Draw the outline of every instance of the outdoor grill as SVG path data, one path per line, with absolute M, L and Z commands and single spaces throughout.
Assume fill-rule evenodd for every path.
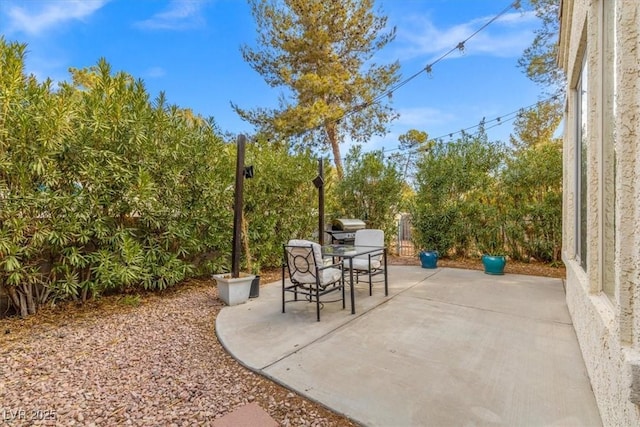
M 325 231 L 332 237 L 332 243 L 343 244 L 353 244 L 355 240 L 355 234 L 357 230 L 364 229 L 366 226 L 365 222 L 359 219 L 349 219 L 343 218 L 333 220 L 332 225 L 332 229 L 329 231 Z

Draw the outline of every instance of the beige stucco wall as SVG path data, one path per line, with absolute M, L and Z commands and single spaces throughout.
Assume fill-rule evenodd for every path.
M 559 62 L 567 73 L 568 82 L 564 143 L 563 257 L 567 269 L 567 302 L 603 421 L 605 426 L 640 426 L 640 2 L 626 0 L 563 0 Z M 576 125 L 577 110 L 575 90 L 584 57 L 588 65 L 588 202 L 587 271 L 576 260 L 576 193 L 577 173 L 576 164 L 577 134 Z M 615 63 L 612 52 L 607 51 L 603 27 L 604 1 L 615 7 Z M 613 83 L 613 67 L 615 71 L 616 97 L 606 98 L 607 85 Z M 615 145 L 607 136 L 612 120 L 615 124 Z M 607 296 L 602 290 L 613 287 L 616 292 Z M 615 103 L 615 118 L 607 117 L 613 106 Z

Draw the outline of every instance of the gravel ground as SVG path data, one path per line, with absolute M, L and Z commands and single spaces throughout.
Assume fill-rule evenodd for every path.
M 508 259 L 505 269 L 505 274 L 519 274 L 548 277 L 560 278 L 564 279 L 566 276 L 566 270 L 563 264 L 554 267 L 550 265 L 535 261 L 527 262 L 521 262 Z M 482 261 L 478 258 L 442 258 L 437 261 L 438 267 L 457 268 L 479 270 L 483 270 Z M 418 256 L 408 257 L 401 257 L 390 255 L 388 259 L 389 264 L 398 265 L 413 265 L 418 266 L 421 264 Z
M 282 426 L 353 426 L 350 421 L 242 367 L 224 351 L 215 336 L 215 317 L 223 305 L 211 281 L 201 281 L 161 295 L 149 295 L 141 297 L 109 297 L 80 308 L 70 304 L 62 308 L 46 310 L 30 319 L 0 319 L 0 425 L 123 426 L 210 426 L 214 420 L 249 402 L 256 402 Z

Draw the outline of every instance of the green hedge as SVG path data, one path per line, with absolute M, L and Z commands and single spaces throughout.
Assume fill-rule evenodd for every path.
M 143 83 L 122 72 L 113 73 L 105 60 L 86 70 L 72 70 L 72 81 L 54 89 L 51 81 L 40 82 L 24 73 L 25 45 L 0 41 L 0 271 L 0 282 L 23 315 L 34 313 L 40 304 L 61 299 L 84 299 L 109 291 L 120 292 L 141 289 L 163 289 L 190 277 L 229 270 L 232 232 L 234 176 L 236 154 L 234 141 L 225 141 L 213 121 L 192 115 L 191 111 L 167 104 L 163 94 L 151 102 Z M 317 220 L 312 219 L 314 162 L 308 153 L 291 154 L 284 145 L 258 143 L 249 145 L 247 158 L 255 163 L 256 176 L 245 185 L 246 217 L 249 224 L 249 241 L 255 264 L 278 265 L 281 255 L 281 243 L 292 237 L 309 237 Z
M 438 250 L 442 255 L 476 256 L 482 253 L 505 254 L 514 259 L 528 261 L 532 259 L 547 262 L 559 262 L 562 237 L 561 211 L 562 207 L 562 156 L 560 143 L 554 140 L 534 146 L 511 150 L 498 143 L 488 141 L 484 132 L 474 136 L 465 134 L 457 140 L 448 142 L 436 141 L 429 151 L 422 154 L 418 162 L 416 181 L 417 192 L 412 211 L 415 231 L 414 242 L 419 249 Z
M 222 135 L 213 119 L 204 119 L 189 110 L 168 104 L 162 93 L 152 101 L 142 82 L 123 72 L 114 73 L 104 59 L 88 69 L 71 70 L 71 81 L 54 86 L 51 81 L 40 82 L 24 73 L 25 45 L 0 39 L 0 282 L 23 317 L 36 312 L 39 305 L 65 299 L 84 300 L 103 293 L 164 289 L 191 277 L 226 271 L 230 269 L 236 148 L 234 137 Z M 415 197 L 403 175 L 409 164 L 399 156 L 385 157 L 382 152 L 363 153 L 360 147 L 353 147 L 346 158 L 344 180 L 338 181 L 331 166 L 325 162 L 327 220 L 343 216 L 365 219 L 369 227 L 383 229 L 389 241 L 395 234 L 395 215 L 408 203 L 412 208 L 416 244 L 422 249 L 435 249 L 444 254 L 474 255 L 479 251 L 503 251 L 518 259 L 559 260 L 561 237 L 561 154 L 559 144 L 547 144 L 510 151 L 500 144 L 490 143 L 482 133 L 450 142 L 432 141 L 418 154 Z M 247 145 L 246 164 L 254 166 L 255 176 L 245 181 L 242 268 L 255 272 L 281 264 L 282 244 L 292 238 L 313 238 L 318 223 L 317 192 L 311 181 L 317 174 L 317 161 L 309 151 L 294 151 L 285 143 L 266 141 L 257 136 Z

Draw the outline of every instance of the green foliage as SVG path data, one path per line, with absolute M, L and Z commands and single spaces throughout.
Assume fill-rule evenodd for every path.
M 152 102 L 142 82 L 123 72 L 113 73 L 105 59 L 89 69 L 71 69 L 71 83 L 65 82 L 55 91 L 48 80 L 39 84 L 34 77 L 24 75 L 24 45 L 0 40 L 0 273 L 0 286 L 4 287 L 23 316 L 37 312 L 37 306 L 61 299 L 85 300 L 105 292 L 166 289 L 188 278 L 228 270 L 230 262 L 236 146 L 223 140 L 214 121 L 195 116 L 190 110 L 167 104 L 162 93 Z M 260 142 L 248 145 L 248 159 L 255 164 L 256 178 L 248 180 L 245 191 L 248 244 L 256 265 L 279 265 L 282 243 L 292 237 L 309 237 L 317 224 L 316 193 L 310 181 L 315 174 L 315 161 L 308 152 L 291 153 L 285 146 Z
M 124 295 L 119 301 L 122 305 L 134 307 L 138 307 L 141 303 L 141 298 L 139 294 L 135 294 L 137 295 Z
M 525 49 L 522 56 L 518 61 L 518 66 L 522 68 L 529 79 L 547 89 L 552 94 L 564 94 L 566 77 L 562 69 L 557 63 L 558 53 L 558 42 L 560 22 L 560 12 L 561 0 L 528 0 L 534 10 L 536 15 L 542 22 L 542 27 L 536 30 L 534 39 L 529 47 Z
M 477 136 L 463 134 L 461 138 L 452 142 L 435 141 L 429 150 L 421 153 L 417 163 L 416 188 L 416 199 L 412 209 L 413 223 L 415 230 L 414 243 L 418 249 L 435 250 L 444 255 L 451 254 L 466 255 L 476 247 L 480 227 L 494 217 L 486 208 L 496 201 L 493 195 L 498 185 L 497 177 L 503 163 L 504 155 L 504 148 L 498 144 L 487 141 L 486 135 L 482 132 Z
M 535 146 L 547 143 L 554 140 L 553 136 L 557 129 L 563 117 L 563 103 L 552 99 L 548 101 L 539 102 L 536 108 L 529 109 L 525 111 L 521 111 L 514 122 L 515 135 L 510 135 L 510 141 L 513 146 L 518 149 Z
M 558 122 L 557 110 L 553 104 L 540 103 L 537 110 L 523 114 L 516 124 L 516 135 L 511 138 L 516 149 L 509 150 L 497 144 L 488 142 L 482 132 L 476 137 L 465 135 L 459 140 L 446 143 L 438 141 L 418 159 L 416 182 L 416 199 L 412 209 L 416 246 L 421 249 L 436 249 L 442 254 L 471 255 L 482 253 L 497 255 L 507 254 L 514 259 L 527 261 L 533 258 L 545 262 L 560 262 L 562 235 L 562 155 L 561 142 L 551 137 Z
M 404 158 L 398 160 L 404 164 L 403 173 L 404 177 L 408 177 L 410 169 L 413 171 L 415 167 L 415 158 L 414 153 L 431 149 L 435 141 L 430 141 L 426 132 L 414 129 L 411 129 L 398 137 L 399 144 L 399 148 L 406 151 Z
M 106 60 L 84 70 L 71 69 L 71 80 L 54 89 L 50 80 L 42 82 L 24 74 L 25 45 L 0 40 L 0 278 L 0 283 L 23 316 L 35 313 L 40 305 L 63 299 L 85 300 L 107 292 L 129 292 L 166 289 L 190 277 L 229 270 L 231 251 L 236 145 L 223 139 L 213 119 L 206 120 L 185 109 L 168 105 L 162 93 L 152 102 L 142 82 L 123 72 L 113 73 Z M 487 140 L 485 135 L 463 137 L 455 142 L 429 141 L 425 132 L 410 131 L 400 141 L 416 150 L 417 167 L 415 201 L 411 203 L 418 247 L 446 253 L 469 254 L 477 250 L 506 251 L 514 258 L 558 261 L 561 241 L 561 149 L 547 127 L 557 124 L 552 108 L 522 117 L 513 152 Z M 317 191 L 311 182 L 317 173 L 317 161 L 308 150 L 277 142 L 266 132 L 247 145 L 246 163 L 254 165 L 255 177 L 244 182 L 244 266 L 258 272 L 263 267 L 279 266 L 283 243 L 292 238 L 311 238 L 317 226 Z M 325 166 L 325 192 L 329 215 L 365 218 L 369 227 L 383 229 L 388 240 L 395 235 L 395 215 L 415 196 L 402 177 L 409 164 L 400 157 L 385 158 L 381 152 L 363 153 L 359 145 L 348 152 L 343 180 L 337 170 Z
M 504 223 L 506 244 L 509 249 L 509 255 L 514 258 L 527 260 L 532 257 L 545 262 L 560 261 L 562 234 L 562 149 L 560 143 L 552 141 L 547 143 L 517 151 L 510 160 L 503 174 L 505 205 L 505 219 Z
M 394 158 L 385 158 L 382 151 L 363 153 L 360 146 L 352 146 L 345 160 L 345 176 L 334 188 L 335 200 L 340 202 L 332 210 L 342 217 L 359 218 L 365 220 L 368 228 L 382 229 L 385 233 L 385 238 L 388 242 L 396 232 L 396 216 L 399 212 L 404 190 L 404 182 L 399 171 L 399 166 Z
M 387 123 L 397 117 L 392 109 L 376 97 L 385 92 L 399 80 L 399 64 L 379 65 L 373 61 L 374 55 L 395 38 L 395 28 L 387 32 L 387 18 L 373 13 L 374 0 L 368 0 L 249 0 L 258 31 L 257 48 L 243 46 L 242 57 L 261 75 L 270 86 L 285 88 L 288 96 L 281 96 L 279 108 L 248 111 L 234 105 L 236 112 L 271 138 L 285 137 L 301 134 L 299 145 L 306 147 L 331 147 L 338 179 L 343 175 L 339 145 L 347 134 L 355 142 L 366 142 L 374 135 L 386 134 Z
M 285 146 L 270 143 L 259 137 L 255 142 L 247 145 L 246 163 L 254 165 L 255 177 L 245 180 L 244 197 L 245 205 L 244 209 L 249 237 L 250 256 L 254 271 L 259 272 L 261 266 L 278 266 L 282 260 L 282 245 L 291 238 L 310 238 L 318 223 L 317 200 L 317 191 L 311 181 L 317 174 L 317 161 L 308 152 L 290 153 Z

